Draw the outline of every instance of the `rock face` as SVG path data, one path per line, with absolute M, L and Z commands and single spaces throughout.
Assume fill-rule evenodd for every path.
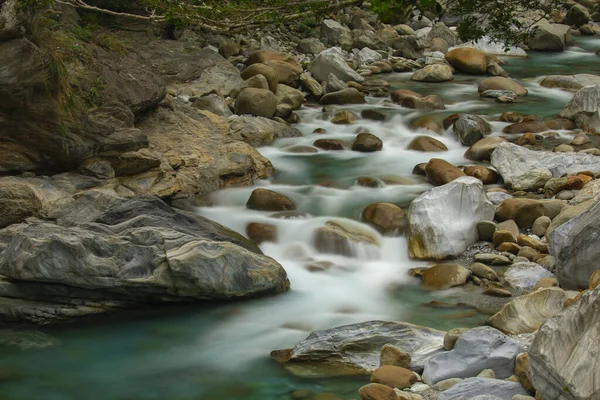
M 445 55 L 446 59 L 453 67 L 462 72 L 473 74 L 485 74 L 487 69 L 487 55 L 482 51 L 478 49 L 464 47 L 466 48 L 457 48 L 452 50 Z
M 600 288 L 584 293 L 579 301 L 566 308 L 563 312 L 548 320 L 539 330 L 529 351 L 530 380 L 533 385 L 545 399 L 556 399 L 579 400 L 596 398 L 600 389 L 600 349 L 597 344 L 600 340 Z
M 536 152 L 508 142 L 504 142 L 497 146 L 491 157 L 491 163 L 497 170 L 508 185 L 512 185 L 520 179 L 531 175 L 531 171 L 544 169 L 549 171 L 553 177 L 561 177 L 567 175 L 574 175 L 579 172 L 588 170 L 594 173 L 600 173 L 600 157 L 581 153 L 560 153 Z
M 364 78 L 350 68 L 344 59 L 340 49 L 333 47 L 322 52 L 316 57 L 311 66 L 311 72 L 314 78 L 319 82 L 326 81 L 330 73 L 333 74 L 338 78 L 345 82 L 350 81 L 362 82 Z
M 558 288 L 546 288 L 516 298 L 504 306 L 501 311 L 488 319 L 487 324 L 492 326 L 507 334 L 518 334 L 535 332 L 547 319 L 552 317 L 562 311 L 565 300 L 570 297 L 568 293 Z
M 595 113 L 600 107 L 600 84 L 596 84 L 598 85 L 585 87 L 579 90 L 560 113 L 560 116 L 566 118 L 571 118 L 580 113 Z
M 0 229 L 13 224 L 22 222 L 27 218 L 35 215 L 42 209 L 42 203 L 35 192 L 29 184 L 15 180 L 8 179 L 0 181 L 0 210 L 2 210 L 0 216 Z
M 443 392 L 438 396 L 438 400 L 460 400 L 464 399 L 483 400 L 511 400 L 514 396 L 519 395 L 528 396 L 529 392 L 524 389 L 519 382 L 514 382 L 488 378 L 469 378 L 453 386 L 449 389 Z
M 484 137 L 490 134 L 492 130 L 490 124 L 482 118 L 476 115 L 466 114 L 461 114 L 454 123 L 452 128 L 455 135 L 461 143 L 466 146 L 472 146 Z
M 462 334 L 458 339 L 453 350 L 433 356 L 426 362 L 422 378 L 428 384 L 434 384 L 445 379 L 457 377 L 461 378 L 476 377 L 483 369 L 493 369 L 498 378 L 507 378 L 513 374 L 516 356 L 523 351 L 522 345 L 492 327 L 477 327 Z
M 549 235 L 549 251 L 556 259 L 556 274 L 561 286 L 574 289 L 586 289 L 591 276 L 600 266 L 600 248 L 597 244 L 600 237 L 600 202 L 596 202 L 593 206 L 576 217 L 554 229 Z
M 3 309 L 3 319 L 44 323 L 148 303 L 237 298 L 286 291 L 289 285 L 285 271 L 277 262 L 263 255 L 256 246 L 240 235 L 204 218 L 175 210 L 157 199 L 126 199 L 114 197 L 98 191 L 91 191 L 73 201 L 67 202 L 52 215 L 54 222 L 35 220 L 26 224 L 12 225 L 0 231 L 0 272 L 11 285 L 10 296 Z
M 401 322 L 370 321 L 313 332 L 304 340 L 298 343 L 292 351 L 289 360 L 284 366 L 295 375 L 304 376 L 335 375 L 350 375 L 371 373 L 381 365 L 379 360 L 381 348 L 386 344 L 395 345 L 410 354 L 412 358 L 411 369 L 417 371 L 421 371 L 425 362 L 432 356 L 443 351 L 442 345 L 445 332 Z
M 487 199 L 480 180 L 470 177 L 461 177 L 443 186 L 434 188 L 415 199 L 410 206 L 408 223 L 409 253 L 411 257 L 422 259 L 441 259 L 462 254 L 468 246 L 478 240 L 477 222 L 484 220 L 492 220 L 494 215 L 494 207 Z

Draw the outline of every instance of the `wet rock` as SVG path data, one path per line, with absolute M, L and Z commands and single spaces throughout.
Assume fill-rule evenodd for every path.
M 399 89 L 392 92 L 391 97 L 393 101 L 404 107 L 427 111 L 430 111 L 438 109 L 446 109 L 440 97 L 436 95 L 424 96 L 406 89 Z
M 596 75 L 588 74 L 578 74 L 574 75 L 550 75 L 545 78 L 540 84 L 542 86 L 552 88 L 560 88 L 575 91 L 587 86 L 592 86 L 600 84 L 600 76 Z
M 325 225 L 317 230 L 314 239 L 315 248 L 322 253 L 329 253 L 350 256 L 356 255 L 355 247 L 358 245 L 365 246 L 378 246 L 379 244 L 375 237 L 369 231 L 357 226 L 351 224 L 329 221 Z
M 264 89 L 246 88 L 238 96 L 235 103 L 235 113 L 239 115 L 249 114 L 255 116 L 270 118 L 274 116 L 277 105 L 277 97 L 269 90 Z
M 461 72 L 472 74 L 485 74 L 487 69 L 487 55 L 480 49 L 463 47 L 465 48 L 455 48 L 446 54 L 446 60 L 456 69 Z
M 333 74 L 338 78 L 345 82 L 350 81 L 363 82 L 364 78 L 354 71 L 345 61 L 339 48 L 331 48 L 322 52 L 316 57 L 311 66 L 311 72 L 314 78 L 318 81 L 326 81 L 329 74 Z
M 474 144 L 466 151 L 465 156 L 467 158 L 474 161 L 479 161 L 490 160 L 492 154 L 496 147 L 502 143 L 507 141 L 506 139 L 499 137 L 485 137 Z
M 523 96 L 528 93 L 526 89 L 521 85 L 517 82 L 509 78 L 501 77 L 496 76 L 484 79 L 479 85 L 478 88 L 479 94 L 489 90 L 506 90 L 514 92 L 518 96 Z
M 555 276 L 538 264 L 531 262 L 516 262 L 504 273 L 503 280 L 512 287 L 524 291 L 532 289 L 541 278 L 551 278 Z
M 417 381 L 417 376 L 410 370 L 402 367 L 390 365 L 385 365 L 376 369 L 371 376 L 371 383 L 380 383 L 395 388 L 403 389 L 411 387 L 411 385 Z
M 375 203 L 366 207 L 363 211 L 361 216 L 362 220 L 368 223 L 380 232 L 380 233 L 388 235 L 396 235 L 404 233 L 406 222 L 404 212 L 400 207 L 390 203 Z
M 417 71 L 411 76 L 411 80 L 423 82 L 441 82 L 452 81 L 453 79 L 452 69 L 448 66 L 443 64 L 430 64 L 421 69 Z
M 269 86 L 269 90 L 275 93 L 277 92 L 278 80 L 277 74 L 275 70 L 269 66 L 261 63 L 257 63 L 249 66 L 244 70 L 241 74 L 242 79 L 247 80 L 257 75 L 262 75 L 266 80 Z
M 489 123 L 479 116 L 468 114 L 461 114 L 454 123 L 452 128 L 455 135 L 462 145 L 471 146 L 483 138 L 491 133 L 491 127 Z
M 397 400 L 397 396 L 393 388 L 389 386 L 376 383 L 371 383 L 363 386 L 359 389 L 359 395 L 362 400 Z
M 556 271 L 557 277 L 562 286 L 566 288 L 587 288 L 590 277 L 600 266 L 600 247 L 595 244 L 600 224 L 600 202 L 597 202 L 588 209 L 574 218 L 551 231 L 548 237 L 550 254 L 556 258 Z
M 595 345 L 600 339 L 600 288 L 584 293 L 579 301 L 568 307 L 562 312 L 547 321 L 539 330 L 529 351 L 529 377 L 533 385 L 544 399 L 562 398 L 575 399 L 591 399 L 600 389 L 600 348 Z
M 340 151 L 345 149 L 345 144 L 343 141 L 335 139 L 317 139 L 313 144 L 313 146 L 326 150 Z
M 476 327 L 462 334 L 458 339 L 453 350 L 433 356 L 426 362 L 422 378 L 427 384 L 433 384 L 448 378 L 466 378 L 475 376 L 485 369 L 492 369 L 499 378 L 507 378 L 513 374 L 516 356 L 524 350 L 521 344 L 513 340 L 496 329 L 491 327 Z
M 543 20 L 534 26 L 536 30 L 533 35 L 528 41 L 528 45 L 531 50 L 538 51 L 542 51 L 557 52 L 564 51 L 567 46 L 572 44 L 572 40 L 570 32 L 570 28 L 568 25 L 554 24 L 549 24 L 547 21 Z
M 380 366 L 380 350 L 386 344 L 391 344 L 404 350 L 412 356 L 411 369 L 417 371 L 421 371 L 426 360 L 433 355 L 442 351 L 442 343 L 445 332 L 401 322 L 370 321 L 314 332 L 295 346 L 288 361 L 284 366 L 295 375 L 304 376 L 353 375 L 371 373 Z
M 339 104 L 341 105 L 346 104 L 362 104 L 366 103 L 364 95 L 360 93 L 357 89 L 353 88 L 350 88 L 339 91 L 325 94 L 321 99 L 320 103 L 324 105 Z
M 541 289 L 529 294 L 517 297 L 507 304 L 497 313 L 488 319 L 486 323 L 498 329 L 506 334 L 518 335 L 519 334 L 535 332 L 545 321 L 562 311 L 564 302 L 571 296 L 560 288 L 551 288 Z
M 468 166 L 463 169 L 463 171 L 467 176 L 471 176 L 476 178 L 480 180 L 485 184 L 492 184 L 497 182 L 499 176 L 497 172 L 489 168 L 484 167 L 480 166 Z
M 440 186 L 451 182 L 460 177 L 465 176 L 465 173 L 458 168 L 454 166 L 446 161 L 442 159 L 433 158 L 426 164 L 425 169 L 426 174 L 429 180 L 433 185 Z
M 423 281 L 422 288 L 428 290 L 443 290 L 451 288 L 449 287 L 459 286 L 465 284 L 470 275 L 470 271 L 461 266 L 454 264 L 438 264 L 424 271 L 422 274 Z
M 345 110 L 341 110 L 341 111 L 336 112 L 334 116 L 331 118 L 331 122 L 335 124 L 342 125 L 346 125 L 355 122 L 360 119 L 358 115 L 353 112 Z
M 258 244 L 266 241 L 271 242 L 277 242 L 277 228 L 275 225 L 259 223 L 251 223 L 246 226 L 246 233 L 249 239 Z
M 386 117 L 386 116 L 383 112 L 373 109 L 369 109 L 365 110 L 361 110 L 361 118 L 377 121 L 384 121 Z
M 358 135 L 354 141 L 351 147 L 353 151 L 364 152 L 371 152 L 380 151 L 383 146 L 383 142 L 376 136 L 372 134 L 363 132 Z
M 478 239 L 477 222 L 484 220 L 493 220 L 494 206 L 488 201 L 480 181 L 471 177 L 461 177 L 448 184 L 434 188 L 415 199 L 411 204 L 409 211 L 408 231 L 409 235 L 409 253 L 411 257 L 422 259 L 442 259 L 449 256 L 458 256 L 470 245 Z
M 517 382 L 513 382 L 499 379 L 481 378 L 472 378 L 466 379 L 444 392 L 440 393 L 437 400 L 473 399 L 471 400 L 511 400 L 514 395 L 526 395 L 529 393 Z
M 511 264 L 511 260 L 507 257 L 499 254 L 489 253 L 479 253 L 474 256 L 474 262 L 481 263 L 489 265 L 506 265 Z
M 296 205 L 292 200 L 285 196 L 276 192 L 267 189 L 260 188 L 253 190 L 253 191 L 245 206 L 250 209 L 264 211 L 277 211 L 296 210 Z
M 549 129 L 543 121 L 520 121 L 522 122 L 517 122 L 506 127 L 503 130 L 504 133 L 516 134 L 519 133 L 537 133 L 546 131 Z M 530 144 L 535 144 L 535 134 L 532 138 L 530 134 L 525 140 L 520 138 L 521 139 L 519 145 Z
M 411 360 L 411 356 L 400 348 L 391 344 L 386 344 L 381 348 L 380 361 L 380 366 L 387 365 L 391 365 L 406 368 L 410 368 Z

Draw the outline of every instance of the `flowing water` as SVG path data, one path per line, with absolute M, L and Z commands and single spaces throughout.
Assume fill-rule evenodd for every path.
M 226 189 L 211 196 L 213 206 L 197 209 L 198 213 L 242 233 L 249 222 L 263 222 L 276 225 L 279 232 L 278 243 L 263 243 L 262 250 L 282 264 L 288 273 L 292 289 L 284 295 L 247 301 L 179 308 L 171 307 L 133 315 L 129 313 L 84 324 L 73 324 L 23 333 L 4 331 L 0 334 L 0 400 L 69 400 L 73 399 L 108 400 L 170 400 L 289 399 L 292 391 L 300 389 L 335 393 L 342 399 L 357 398 L 357 389 L 365 382 L 364 378 L 340 379 L 303 379 L 292 377 L 268 357 L 271 350 L 291 347 L 314 330 L 374 319 L 401 320 L 441 329 L 482 324 L 487 317 L 470 309 L 445 309 L 428 306 L 431 300 L 465 296 L 464 290 L 457 289 L 435 294 L 420 291 L 417 280 L 408 276 L 408 269 L 428 264 L 408 259 L 406 239 L 402 237 L 383 237 L 359 221 L 361 210 L 369 203 L 387 201 L 406 208 L 416 196 L 431 187 L 423 178 L 411 174 L 413 166 L 434 156 L 441 157 L 455 164 L 469 164 L 463 155 L 465 149 L 449 135 L 440 137 L 430 131 L 411 128 L 411 121 L 425 114 L 391 105 L 380 99 L 369 99 L 369 104 L 342 108 L 356 111 L 374 107 L 388 115 L 384 122 L 362 121 L 349 126 L 334 125 L 325 119 L 319 107 L 305 107 L 300 112 L 302 137 L 277 140 L 272 146 L 259 149 L 273 164 L 277 171 L 273 179 L 255 185 L 272 189 L 293 198 L 298 207 L 298 215 L 289 219 L 273 218 L 270 213 L 247 210 L 245 204 L 253 188 Z M 457 75 L 454 83 L 430 84 L 410 82 L 410 74 L 394 74 L 381 77 L 391 82 L 393 88 L 406 88 L 424 94 L 440 94 L 448 109 L 427 114 L 440 120 L 455 112 L 472 112 L 493 117 L 507 110 L 549 117 L 559 112 L 573 94 L 559 90 L 542 88 L 538 84 L 544 74 L 595 73 L 600 72 L 600 58 L 589 52 L 600 47 L 600 39 L 578 38 L 577 47 L 560 54 L 533 54 L 527 59 L 509 58 L 505 68 L 526 86 L 530 94 L 517 104 L 506 105 L 478 97 L 476 87 L 481 78 Z M 339 221 L 353 225 L 376 237 L 381 246 L 356 246 L 351 257 L 318 253 L 313 246 L 313 234 L 328 221 Z M 315 128 L 327 128 L 327 137 L 352 142 L 358 128 L 364 128 L 382 139 L 385 147 L 381 152 L 366 154 L 349 151 L 297 154 L 285 150 L 292 145 L 309 145 L 320 136 L 312 133 Z M 416 134 L 433 135 L 447 145 L 449 152 L 433 154 L 405 150 L 407 145 Z M 356 186 L 356 179 L 362 176 L 374 177 L 382 184 L 378 189 Z M 306 265 L 322 261 L 331 262 L 333 267 L 323 272 L 309 272 Z M 494 134 L 498 135 L 505 123 L 493 122 Z

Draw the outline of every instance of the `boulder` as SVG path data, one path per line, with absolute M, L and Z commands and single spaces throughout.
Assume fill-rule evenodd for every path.
M 371 30 L 361 29 L 356 29 L 351 31 L 352 39 L 352 47 L 355 48 L 361 49 L 366 47 L 375 50 L 387 50 L 388 46 L 384 40 L 376 33 Z
M 278 100 L 278 104 L 286 104 L 291 106 L 291 108 L 295 110 L 301 108 L 305 100 L 304 95 L 301 91 L 288 86 L 284 84 L 279 84 L 276 92 L 276 96 Z
M 600 109 L 600 84 L 593 86 L 584 87 L 577 91 L 571 100 L 567 104 L 560 114 L 561 117 L 568 118 L 573 118 L 580 113 L 593 113 Z
M 390 203 L 374 203 L 367 206 L 363 211 L 361 215 L 361 219 L 379 231 L 380 233 L 388 235 L 396 235 L 404 233 L 406 223 L 404 211 L 399 207 Z
M 376 136 L 366 132 L 358 134 L 351 147 L 353 151 L 364 152 L 371 152 L 380 151 L 383 146 L 383 142 Z
M 4 228 L 12 224 L 24 222 L 26 218 L 35 216 L 42 210 L 42 202 L 30 184 L 10 178 L 5 178 L 0 180 L 0 210 L 2 210 L 0 214 L 0 228 Z
M 410 354 L 407 353 L 398 347 L 391 344 L 386 344 L 381 348 L 380 361 L 380 366 L 387 365 L 392 365 L 401 367 L 406 368 L 410 368 L 411 358 Z
M 417 380 L 417 376 L 410 370 L 402 367 L 390 365 L 385 365 L 376 369 L 371 376 L 371 383 L 380 383 L 394 388 L 403 389 L 411 387 Z
M 270 60 L 263 63 L 273 69 L 277 75 L 278 83 L 288 85 L 297 85 L 298 80 L 303 71 L 301 67 L 297 65 L 287 62 L 279 60 Z
M 535 332 L 548 319 L 559 313 L 563 310 L 564 303 L 571 295 L 563 290 L 555 287 L 540 289 L 532 293 L 517 297 L 508 303 L 497 313 L 488 319 L 486 323 L 507 334 L 515 335 Z
M 539 84 L 542 86 L 552 88 L 558 88 L 577 91 L 587 86 L 591 86 L 600 85 L 600 75 L 584 74 L 577 74 L 575 75 L 549 75 Z
M 425 46 L 423 42 L 418 36 L 414 35 L 408 36 L 401 36 L 396 39 L 392 46 L 395 50 L 394 55 L 402 57 L 409 59 L 415 60 L 422 57 L 425 49 Z
M 325 45 L 332 46 L 339 46 L 345 50 L 349 51 L 352 47 L 352 36 L 351 32 L 349 28 L 343 26 L 337 22 L 330 19 L 325 19 L 321 25 L 321 40 Z
M 234 42 L 224 42 L 219 48 L 219 54 L 221 54 L 226 59 L 230 57 L 235 56 L 239 54 L 241 50 L 240 45 Z
M 453 80 L 453 76 L 452 69 L 448 65 L 442 64 L 430 64 L 421 69 L 417 71 L 411 76 L 411 80 L 423 82 L 444 82 Z
M 255 223 L 249 223 L 246 227 L 246 231 L 247 237 L 255 243 L 259 244 L 266 241 L 271 242 L 276 242 L 278 234 L 277 227 L 271 224 Z
M 343 223 L 339 221 L 328 221 L 325 225 L 316 231 L 313 242 L 317 251 L 323 253 L 338 254 L 348 256 L 357 256 L 357 247 L 362 246 L 378 246 L 379 244 L 372 232 L 362 226 L 349 223 Z
M 424 382 L 431 385 L 449 378 L 463 378 L 476 377 L 483 369 L 492 369 L 498 378 L 507 378 L 513 374 L 516 356 L 523 351 L 523 345 L 494 328 L 485 326 L 471 329 L 463 333 L 456 342 L 454 348 L 450 351 L 433 356 L 426 362 L 422 376 Z
M 359 120 L 359 116 L 353 112 L 352 111 L 344 110 L 340 110 L 342 111 L 337 111 L 333 116 L 330 121 L 334 124 L 341 125 L 346 125 L 351 124 L 356 121 Z
M 496 211 L 496 219 L 500 221 L 514 220 L 520 228 L 530 228 L 536 219 L 542 216 L 547 216 L 552 219 L 559 215 L 561 211 L 565 206 L 565 202 L 561 200 L 541 200 L 522 198 L 509 198 L 502 202 Z
M 301 84 L 303 88 L 311 94 L 317 99 L 320 99 L 323 94 L 324 94 L 324 90 L 320 83 L 315 80 L 308 72 L 301 74 L 299 79 Z
M 326 46 L 317 38 L 306 38 L 299 41 L 297 46 L 297 50 L 302 53 L 316 55 L 325 50 L 326 50 Z
M 491 267 L 479 262 L 475 262 L 469 266 L 469 269 L 474 276 L 484 279 L 487 279 L 491 281 L 498 281 L 499 279 L 497 274 Z
M 502 142 L 506 142 L 506 139 L 501 137 L 493 136 L 491 137 L 486 137 L 478 141 L 469 148 L 465 153 L 465 158 L 475 161 L 489 161 L 493 152 Z
M 436 139 L 429 136 L 418 136 L 410 142 L 408 146 L 408 150 L 412 150 L 424 152 L 437 152 L 446 151 L 449 149 L 443 143 Z
M 397 396 L 393 388 L 389 386 L 375 383 L 371 383 L 363 386 L 359 389 L 359 395 L 362 400 L 398 400 Z
M 455 135 L 460 142 L 462 144 L 466 146 L 472 146 L 484 137 L 490 134 L 492 130 L 490 124 L 482 118 L 476 115 L 468 114 L 461 114 L 453 124 L 452 129 Z
M 485 184 L 494 184 L 498 180 L 498 176 L 497 172 L 489 168 L 481 166 L 466 166 L 463 171 L 467 176 L 471 176 L 476 178 L 480 180 Z
M 442 345 L 445 332 L 402 322 L 369 321 L 313 332 L 304 340 L 298 343 L 291 352 L 289 359 L 284 365 L 288 371 L 298 376 L 318 376 L 370 374 L 380 366 L 380 350 L 386 344 L 391 344 L 402 349 L 411 355 L 411 369 L 418 372 L 422 371 L 424 363 L 432 356 L 443 351 Z
M 586 289 L 591 276 L 600 266 L 600 247 L 595 244 L 598 238 L 600 223 L 600 202 L 595 202 L 592 206 L 582 213 L 551 231 L 549 235 L 549 253 L 556 258 L 556 274 L 561 286 L 574 289 Z
M 441 259 L 462 254 L 469 245 L 478 241 L 477 222 L 484 220 L 493 220 L 494 207 L 487 199 L 481 181 L 471 177 L 461 177 L 445 185 L 433 188 L 418 197 L 410 204 L 408 224 L 409 250 L 410 257 L 422 259 Z
M 529 352 L 529 377 L 532 384 L 544 399 L 558 399 L 579 400 L 596 398 L 600 390 L 600 347 L 596 345 L 600 340 L 600 288 L 583 293 L 579 300 L 554 317 L 546 321 L 538 331 Z
M 401 106 L 422 111 L 430 111 L 442 109 L 446 109 L 441 99 L 438 95 L 428 95 L 430 96 L 407 97 L 400 101 Z
M 456 69 L 461 72 L 472 74 L 485 74 L 487 70 L 488 58 L 485 52 L 475 48 L 462 47 L 464 48 L 456 48 L 448 52 L 445 57 L 448 62 Z
M 422 284 L 422 288 L 426 290 L 444 290 L 456 286 L 464 285 L 470 276 L 469 270 L 459 265 L 453 264 L 438 264 L 430 268 L 429 268 L 422 272 L 422 276 L 423 280 Z
M 527 291 L 532 289 L 536 285 L 538 281 L 544 278 L 554 278 L 553 274 L 538 264 L 533 262 L 516 262 L 507 270 L 503 276 L 503 280 L 512 287 L 521 291 Z
M 263 50 L 258 50 L 251 53 L 246 62 L 247 66 L 259 63 L 265 63 L 271 61 L 280 61 L 288 63 L 298 67 L 302 66 L 296 58 L 289 54 L 284 52 L 279 51 Z
M 324 150 L 340 151 L 345 149 L 345 144 L 342 140 L 332 139 L 319 139 L 314 142 L 313 141 L 313 146 L 320 148 Z
M 229 95 L 235 100 L 241 92 L 246 88 L 251 87 L 251 88 L 270 89 L 269 83 L 265 77 L 265 76 L 261 74 L 257 74 L 249 78 L 244 81 L 233 90 Z M 273 82 L 277 85 L 277 79 L 274 74 Z M 253 64 L 259 66 L 264 64 Z M 204 96 L 202 97 L 207 97 L 212 95 Z
M 551 173 L 546 181 L 552 177 L 560 177 L 568 175 L 574 175 L 581 171 L 590 171 L 593 173 L 600 173 L 600 168 L 599 157 L 588 154 L 580 153 L 554 153 L 533 151 L 517 145 L 508 142 L 504 142 L 497 146 L 492 154 L 491 163 L 501 175 L 507 185 L 512 185 L 522 179 L 532 175 L 532 170 L 540 171 L 544 169 L 544 175 L 548 177 L 547 170 Z
M 331 105 L 336 104 L 340 105 L 347 104 L 362 104 L 366 103 L 364 95 L 360 93 L 357 89 L 353 88 L 348 88 L 336 92 L 328 93 L 321 97 L 320 103 L 323 105 Z
M 268 118 L 274 117 L 278 102 L 277 98 L 272 91 L 264 89 L 246 88 L 239 95 L 236 100 L 234 108 L 237 115 L 246 115 L 246 114 Z
M 434 25 L 431 30 L 427 36 L 429 40 L 433 41 L 435 39 L 441 39 L 445 41 L 448 46 L 455 46 L 459 43 L 459 39 L 456 33 L 452 30 L 447 27 L 443 22 L 439 22 Z
M 458 168 L 453 165 L 442 159 L 433 158 L 429 160 L 425 167 L 425 171 L 428 179 L 432 184 L 436 186 L 440 186 L 448 183 L 462 176 L 466 176 L 464 172 Z
M 579 4 L 574 4 L 568 11 L 563 22 L 566 25 L 574 26 L 575 27 L 579 27 L 587 23 L 591 20 L 590 15 L 587 9 L 583 6 Z
M 141 305 L 217 299 L 222 300 L 276 293 L 288 290 L 289 284 L 285 271 L 276 261 L 263 255 L 258 247 L 240 235 L 214 222 L 194 214 L 175 210 L 156 198 L 130 199 L 118 198 L 100 191 L 89 191 L 73 200 L 67 200 L 54 210 L 52 221 L 37 220 L 22 224 L 13 225 L 0 231 L 0 240 L 3 251 L 0 257 L 0 271 L 4 279 L 12 283 L 14 291 L 9 302 L 3 301 L 2 316 L 6 320 L 45 323 Z
M 325 87 L 325 92 L 327 93 L 339 91 L 343 90 L 348 88 L 348 85 L 344 82 L 342 81 L 333 74 L 330 74 L 326 82 Z
M 345 82 L 350 81 L 361 82 L 365 79 L 352 69 L 346 62 L 340 49 L 334 47 L 321 52 L 315 59 L 311 65 L 311 72 L 314 78 L 319 82 L 326 81 L 329 74 L 333 74 L 338 78 Z
M 528 41 L 528 45 L 531 50 L 538 51 L 542 51 L 557 52 L 564 51 L 566 47 L 572 44 L 572 40 L 569 26 L 560 24 L 549 24 L 547 21 L 543 20 L 535 25 L 534 26 L 534 32 Z
M 511 91 L 518 96 L 525 96 L 528 92 L 522 85 L 515 81 L 509 78 L 498 76 L 488 78 L 484 79 L 478 86 L 478 92 L 481 93 L 485 92 L 489 90 L 504 90 Z
M 296 206 L 292 200 L 285 196 L 274 191 L 266 189 L 258 188 L 253 191 L 246 204 L 246 207 L 253 210 L 268 211 L 278 211 L 295 210 Z
M 234 115 L 228 118 L 229 128 L 228 137 L 236 140 L 243 141 L 253 146 L 262 146 L 271 144 L 275 139 L 280 138 L 298 137 L 302 134 L 297 129 L 293 128 L 286 124 L 262 117 L 240 116 Z
M 513 396 L 530 394 L 523 388 L 519 382 L 514 382 L 506 380 L 477 377 L 466 379 L 447 390 L 439 394 L 438 400 L 460 400 L 464 399 L 477 400 L 512 400 Z

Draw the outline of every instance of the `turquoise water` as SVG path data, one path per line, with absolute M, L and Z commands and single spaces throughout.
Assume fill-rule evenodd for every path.
M 198 209 L 198 213 L 208 216 L 243 233 L 246 222 L 261 221 L 276 224 L 281 232 L 280 242 L 262 245 L 263 251 L 280 261 L 290 275 L 293 290 L 281 296 L 234 303 L 201 305 L 181 308 L 168 307 L 99 318 L 91 322 L 41 328 L 18 333 L 8 329 L 0 332 L 0 400 L 70 400 L 74 399 L 107 400 L 170 400 L 289 399 L 292 392 L 299 389 L 334 393 L 341 399 L 357 398 L 357 389 L 367 381 L 363 378 L 339 379 L 302 379 L 291 376 L 269 358 L 270 350 L 291 347 L 314 330 L 373 319 L 402 320 L 441 329 L 482 324 L 488 316 L 466 308 L 434 308 L 427 305 L 431 300 L 443 300 L 458 293 L 431 294 L 420 290 L 416 279 L 407 277 L 407 269 L 428 264 L 409 260 L 406 254 L 406 241 L 402 238 L 380 238 L 381 249 L 360 249 L 355 257 L 332 256 L 315 252 L 310 243 L 312 233 L 328 219 L 357 220 L 363 206 L 376 201 L 391 201 L 406 208 L 412 199 L 431 186 L 411 173 L 413 166 L 432 156 L 405 150 L 406 145 L 418 132 L 409 127 L 411 120 L 425 114 L 383 105 L 379 99 L 370 99 L 371 105 L 353 108 L 377 107 L 385 110 L 389 118 L 383 123 L 364 122 L 348 127 L 336 126 L 320 119 L 315 108 L 301 111 L 303 137 L 283 140 L 261 150 L 273 163 L 278 172 L 273 182 L 258 182 L 294 198 L 300 211 L 313 217 L 294 220 L 276 220 L 267 214 L 245 210 L 244 204 L 252 188 L 226 190 L 213 196 L 214 207 Z M 493 117 L 508 110 L 549 117 L 559 112 L 572 94 L 538 87 L 539 75 L 551 73 L 600 72 L 600 58 L 575 49 L 562 54 L 533 54 L 527 59 L 511 58 L 505 68 L 530 90 L 530 95 L 513 105 L 505 105 L 478 98 L 476 87 L 481 78 L 457 75 L 455 82 L 446 84 L 426 84 L 411 82 L 407 73 L 384 76 L 396 88 L 403 87 L 425 94 L 438 93 L 448 105 L 448 110 L 432 113 L 441 119 L 449 114 L 468 110 Z M 384 150 L 376 154 L 339 153 L 291 154 L 284 150 L 290 144 L 311 144 L 317 137 L 310 132 L 316 127 L 327 127 L 330 137 L 351 141 L 361 124 L 384 140 Z M 450 137 L 439 137 L 451 150 L 440 155 L 454 163 L 466 163 L 464 149 Z M 400 184 L 384 184 L 379 188 L 361 188 L 354 184 L 358 176 L 369 176 L 383 181 L 393 178 Z M 332 261 L 337 267 L 325 273 L 315 274 L 303 269 L 307 261 Z M 577 43 L 584 51 L 600 48 L 600 39 L 580 38 Z M 496 134 L 504 126 L 494 122 Z

